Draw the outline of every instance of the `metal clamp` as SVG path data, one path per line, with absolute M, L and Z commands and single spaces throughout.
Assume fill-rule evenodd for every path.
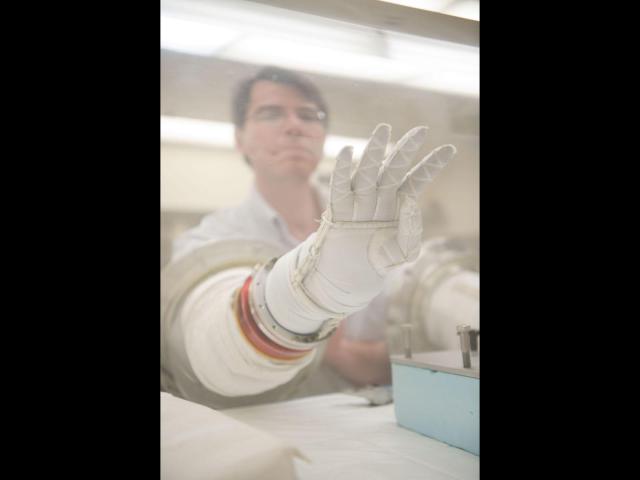
M 340 318 L 332 318 L 324 321 L 318 330 L 314 332 L 306 334 L 295 333 L 285 328 L 277 322 L 269 310 L 266 303 L 266 277 L 273 267 L 278 257 L 272 259 L 263 266 L 257 266 L 250 288 L 249 299 L 249 304 L 251 312 L 258 326 L 265 335 L 275 342 L 288 348 L 297 349 L 307 349 L 325 340 L 333 334 L 341 320 Z
M 411 338 L 412 324 L 408 323 L 410 324 L 405 324 L 401 325 L 403 333 L 403 338 L 404 354 L 405 358 L 409 359 L 412 358 Z
M 472 329 L 469 331 L 470 345 L 471 353 L 477 355 L 479 350 L 478 339 L 479 341 L 480 330 L 476 329 Z
M 463 368 L 471 368 L 471 359 L 470 350 L 471 352 L 469 333 L 472 328 L 468 325 L 457 325 L 457 332 L 460 337 L 460 342 L 462 354 L 463 362 Z

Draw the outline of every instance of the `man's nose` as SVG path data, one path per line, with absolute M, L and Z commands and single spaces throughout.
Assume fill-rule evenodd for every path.
M 303 129 L 304 125 L 303 122 L 295 111 L 287 112 L 284 120 L 285 122 L 285 129 L 286 133 L 293 135 L 300 135 L 303 133 Z

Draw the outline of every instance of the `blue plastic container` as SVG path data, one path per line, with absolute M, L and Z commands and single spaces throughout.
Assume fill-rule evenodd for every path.
M 413 354 L 412 358 L 396 355 L 391 356 L 394 400 L 396 417 L 399 425 L 479 456 L 479 356 L 472 356 L 471 368 L 463 368 L 461 351 L 440 351 Z

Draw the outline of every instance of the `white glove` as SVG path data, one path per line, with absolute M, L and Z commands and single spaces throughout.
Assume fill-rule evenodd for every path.
M 266 292 L 267 307 L 276 320 L 288 330 L 302 334 L 316 331 L 322 322 L 330 318 L 339 319 L 364 308 L 381 292 L 385 275 L 394 267 L 417 258 L 420 248 L 422 230 L 420 210 L 415 199 L 424 187 L 443 168 L 456 152 L 452 145 L 444 145 L 434 150 L 412 168 L 413 159 L 425 141 L 427 127 L 416 127 L 406 133 L 386 159 L 384 157 L 390 136 L 391 126 L 381 123 L 376 128 L 365 149 L 360 163 L 353 168 L 351 147 L 344 148 L 339 154 L 331 180 L 330 202 L 322 217 L 322 223 L 318 230 L 297 247 L 280 258 L 267 277 Z

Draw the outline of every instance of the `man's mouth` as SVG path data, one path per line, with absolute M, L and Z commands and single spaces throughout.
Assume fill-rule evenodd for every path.
M 298 145 L 293 145 L 291 146 L 286 146 L 282 147 L 282 151 L 305 152 L 304 153 L 312 154 L 311 150 L 305 147 Z

